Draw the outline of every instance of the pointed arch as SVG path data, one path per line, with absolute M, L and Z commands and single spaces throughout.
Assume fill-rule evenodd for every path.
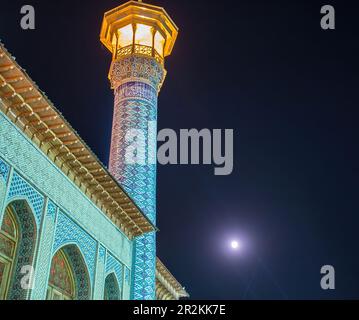
M 1 283 L 1 299 L 14 300 L 24 300 L 29 299 L 31 288 L 31 280 L 33 272 L 34 256 L 37 239 L 37 232 L 35 218 L 34 214 L 30 206 L 26 200 L 15 200 L 8 204 L 5 209 L 5 213 L 0 232 L 1 234 L 0 242 L 3 273 Z
M 104 300 L 121 300 L 121 291 L 119 286 L 119 282 L 115 274 L 115 273 L 112 272 L 106 276 L 105 282 L 104 293 Z
M 21 176 L 15 171 L 12 176 L 7 197 L 8 203 L 16 201 L 20 201 L 22 200 L 26 201 L 32 212 L 34 216 L 38 231 L 40 226 L 43 214 L 45 199 L 45 197 L 40 193 L 32 186 Z
M 84 258 L 78 246 L 74 244 L 67 244 L 59 249 L 54 255 L 52 260 L 50 274 L 48 282 L 48 291 L 47 300 L 87 300 L 91 299 L 91 287 L 88 269 Z
M 3 221 L 1 225 L 0 236 L 0 300 L 5 300 L 7 295 L 11 278 L 12 269 L 13 269 L 16 250 L 18 243 L 18 226 L 13 213 L 8 207 L 4 214 Z

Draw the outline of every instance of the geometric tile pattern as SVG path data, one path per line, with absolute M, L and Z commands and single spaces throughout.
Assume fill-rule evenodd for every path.
M 11 286 L 9 292 L 9 300 L 25 300 L 30 292 L 28 289 L 23 289 L 21 284 L 24 276 L 21 272 L 21 269 L 25 266 L 34 266 L 34 255 L 37 238 L 36 224 L 32 210 L 29 207 L 26 201 L 22 200 L 17 200 L 11 203 L 11 207 L 15 213 L 17 221 L 19 222 L 19 233 L 21 235 L 17 250 L 15 263 L 14 265 L 13 278 L 11 281 Z
M 103 300 L 104 298 L 105 277 L 105 273 L 106 253 L 106 249 L 103 245 L 99 244 L 98 245 L 98 253 L 96 270 L 96 274 L 94 288 L 93 299 L 96 300 Z
M 138 237 L 135 242 L 134 255 L 134 268 L 133 272 L 134 284 L 133 296 L 134 300 L 154 300 L 155 288 L 155 278 L 156 244 L 155 242 L 156 236 L 155 232 Z
M 6 180 L 7 181 L 10 170 L 10 166 L 8 165 L 0 158 L 0 177 L 6 184 Z
M 158 91 L 160 88 L 165 78 L 166 73 L 162 65 L 158 63 L 155 59 L 149 57 L 139 56 L 130 56 L 113 61 L 111 65 L 110 74 L 111 85 L 113 89 L 115 89 L 129 80 L 133 80 L 137 82 L 148 83 Z M 142 97 L 139 94 L 138 98 Z
M 123 267 L 121 263 L 115 258 L 110 254 L 107 255 L 106 268 L 106 275 L 110 274 L 111 273 L 115 273 L 117 278 L 118 285 L 121 289 L 122 288 L 123 280 Z
M 74 273 L 76 292 L 76 300 L 91 300 L 91 287 L 89 279 L 88 270 L 86 266 L 86 262 L 84 261 L 80 252 L 78 248 L 74 245 L 68 245 L 63 248 L 66 255 Z
M 130 272 L 129 268 L 125 267 L 125 280 L 126 284 L 129 284 L 130 282 Z
M 44 204 L 44 196 L 37 191 L 28 183 L 14 171 L 10 185 L 10 189 L 7 201 L 8 203 L 15 199 L 20 198 L 26 198 L 32 206 L 35 212 L 35 218 L 37 226 L 38 231 L 40 226 L 43 212 Z
M 41 254 L 38 255 L 36 267 L 35 272 L 35 287 L 32 293 L 32 299 L 39 300 L 43 299 L 46 295 L 51 264 L 52 256 L 52 247 L 54 238 L 55 230 L 55 224 L 57 208 L 55 204 L 49 199 L 47 206 L 47 212 L 43 224 L 40 237 L 40 242 L 41 246 L 40 250 Z
M 104 246 L 100 245 L 99 250 L 99 260 L 105 264 L 106 260 L 106 250 Z
M 157 122 L 157 106 L 153 100 L 157 93 L 151 86 L 141 83 L 135 83 L 131 82 L 120 86 L 115 92 L 115 107 L 110 159 L 110 169 L 114 176 L 130 195 L 135 202 L 151 221 L 155 224 L 156 202 L 156 163 L 149 163 L 148 159 L 156 159 L 156 135 L 150 134 L 157 131 L 156 126 L 150 130 L 149 125 Z M 124 87 L 135 94 L 139 94 L 137 89 L 142 87 L 144 91 L 151 92 L 149 100 L 138 99 L 123 97 Z M 138 147 L 137 158 L 136 163 L 129 163 L 128 158 L 128 154 L 132 155 L 136 152 L 129 152 L 132 146 Z M 132 130 L 138 130 L 144 135 L 135 138 L 129 139 L 129 134 Z
M 137 205 L 152 223 L 156 225 L 156 171 L 157 149 L 157 89 L 144 81 L 128 81 L 115 88 L 115 97 L 110 160 L 110 171 Z M 139 237 L 134 240 L 134 258 L 132 278 L 133 283 L 132 298 L 136 300 L 155 300 L 155 285 L 156 237 L 154 233 Z M 135 163 L 127 161 L 129 152 L 138 158 Z M 141 134 L 135 137 L 128 134 L 132 132 L 138 132 Z M 130 146 L 138 148 L 134 153 Z M 163 76 L 159 74 L 158 79 Z
M 56 213 L 57 208 L 55 204 L 50 200 L 48 202 L 47 212 L 47 216 L 51 218 L 54 222 Z
M 68 244 L 76 244 L 83 255 L 84 256 L 88 271 L 91 282 L 93 285 L 95 268 L 97 247 L 97 242 L 86 232 L 80 227 L 71 219 L 67 215 L 60 211 L 58 215 L 56 226 L 54 245 L 52 251 L 53 255 L 62 247 Z
M 15 126 L 1 110 L 0 112 L 0 156 L 6 163 L 11 164 L 16 167 L 20 176 L 28 178 L 34 188 L 39 192 L 46 195 L 58 205 L 67 213 L 71 213 L 71 218 L 75 221 L 92 236 L 112 251 L 115 256 L 129 266 L 132 260 L 132 242 L 115 227 L 113 223 L 106 218 L 103 212 L 73 183 L 69 179 L 48 157 L 27 138 L 25 134 Z M 6 185 L 0 177 L 0 216 L 3 212 L 2 207 L 6 200 L 4 196 Z M 11 174 L 8 177 L 8 187 L 10 187 L 10 180 Z

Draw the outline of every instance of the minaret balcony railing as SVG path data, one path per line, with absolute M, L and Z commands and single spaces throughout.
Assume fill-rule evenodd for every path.
M 136 45 L 131 45 L 123 47 L 117 49 L 117 54 L 116 59 L 120 59 L 129 56 L 134 55 L 151 57 L 155 58 L 156 61 L 162 65 L 164 64 L 164 60 L 161 55 L 157 52 L 157 50 L 150 46 L 135 44 Z

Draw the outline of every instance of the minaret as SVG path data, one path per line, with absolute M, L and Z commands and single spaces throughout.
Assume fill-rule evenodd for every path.
M 157 97 L 166 75 L 164 64 L 165 57 L 170 55 L 178 34 L 178 29 L 167 13 L 163 8 L 143 3 L 142 1 L 130 1 L 110 11 L 105 13 L 100 37 L 101 41 L 112 54 L 112 62 L 109 77 L 115 97 L 110 160 L 110 171 L 122 186 L 152 223 L 156 225 L 156 181 L 157 125 Z M 132 288 L 131 298 L 137 300 L 155 300 L 156 238 L 154 232 L 135 239 L 133 250 L 132 281 Z

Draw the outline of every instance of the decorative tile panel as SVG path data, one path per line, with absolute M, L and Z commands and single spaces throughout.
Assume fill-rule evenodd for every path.
M 23 200 L 13 201 L 11 205 L 14 212 L 19 223 L 19 230 L 21 230 L 21 241 L 19 241 L 14 265 L 13 276 L 9 290 L 8 298 L 11 300 L 26 300 L 28 297 L 31 291 L 30 289 L 23 289 L 22 284 L 24 275 L 20 272 L 24 266 L 34 266 L 34 257 L 36 245 L 38 237 L 34 214 L 29 208 L 28 204 Z
M 129 284 L 130 282 L 130 272 L 129 268 L 125 267 L 125 280 L 126 284 Z
M 158 91 L 162 85 L 166 75 L 166 73 L 162 65 L 152 58 L 146 57 L 132 56 L 114 61 L 111 66 L 110 74 L 111 84 L 113 89 L 115 89 L 126 81 L 134 80 L 140 82 L 149 84 Z
M 32 299 L 37 300 L 41 300 L 45 299 L 48 283 L 50 269 L 52 258 L 52 248 L 54 239 L 55 229 L 55 223 L 57 207 L 50 199 L 47 205 L 47 209 L 46 214 L 43 225 L 43 229 L 41 233 L 40 244 L 38 259 L 35 271 L 35 287 L 32 295 Z
M 106 273 L 107 275 L 112 272 L 113 272 L 116 274 L 118 282 L 119 287 L 122 288 L 123 276 L 123 267 L 121 263 L 115 258 L 110 254 L 107 254 L 106 269 Z
M 13 200 L 20 198 L 26 198 L 32 206 L 35 212 L 35 218 L 37 225 L 37 229 L 39 229 L 43 212 L 44 202 L 44 197 L 19 175 L 15 171 L 11 181 L 10 190 L 8 196 L 7 202 L 9 203 Z
M 110 171 L 142 211 L 153 224 L 156 224 L 156 185 L 157 133 L 157 92 L 152 85 L 147 84 L 145 77 L 142 81 L 129 81 L 115 86 L 115 99 L 110 161 Z M 151 300 L 155 299 L 155 270 L 156 252 L 155 233 L 142 236 L 134 240 L 133 284 L 134 288 L 132 297 L 136 300 Z M 140 161 L 134 164 L 127 163 L 126 155 L 129 147 L 135 142 L 128 140 L 127 135 L 132 130 L 140 130 L 146 140 L 141 146 L 143 147 L 145 152 L 137 155 Z
M 26 137 L 24 133 L 20 130 L 0 111 L 0 157 L 9 165 L 17 168 L 17 172 L 23 176 L 29 177 L 32 186 L 38 190 L 38 192 L 45 194 L 65 211 L 71 213 L 71 218 L 75 221 L 94 238 L 101 243 L 107 248 L 117 257 L 126 264 L 130 266 L 132 259 L 132 247 L 131 242 L 81 190 L 53 163 L 49 160 L 45 154 L 40 150 Z M 0 176 L 0 184 L 3 184 L 2 178 Z
M 104 246 L 100 245 L 99 250 L 99 260 L 105 264 L 106 260 L 106 250 Z
M 0 179 L 4 179 L 3 180 L 6 184 L 9 174 L 10 170 L 10 166 L 7 164 L 0 158 Z
M 57 252 L 60 248 L 68 244 L 75 244 L 78 246 L 84 257 L 87 265 L 91 281 L 93 283 L 96 260 L 97 242 L 87 233 L 71 219 L 67 215 L 60 211 L 58 217 L 56 227 L 55 237 L 53 250 L 53 254 Z
M 56 205 L 50 200 L 48 201 L 47 212 L 47 216 L 54 220 L 55 220 L 56 211 L 57 209 Z

